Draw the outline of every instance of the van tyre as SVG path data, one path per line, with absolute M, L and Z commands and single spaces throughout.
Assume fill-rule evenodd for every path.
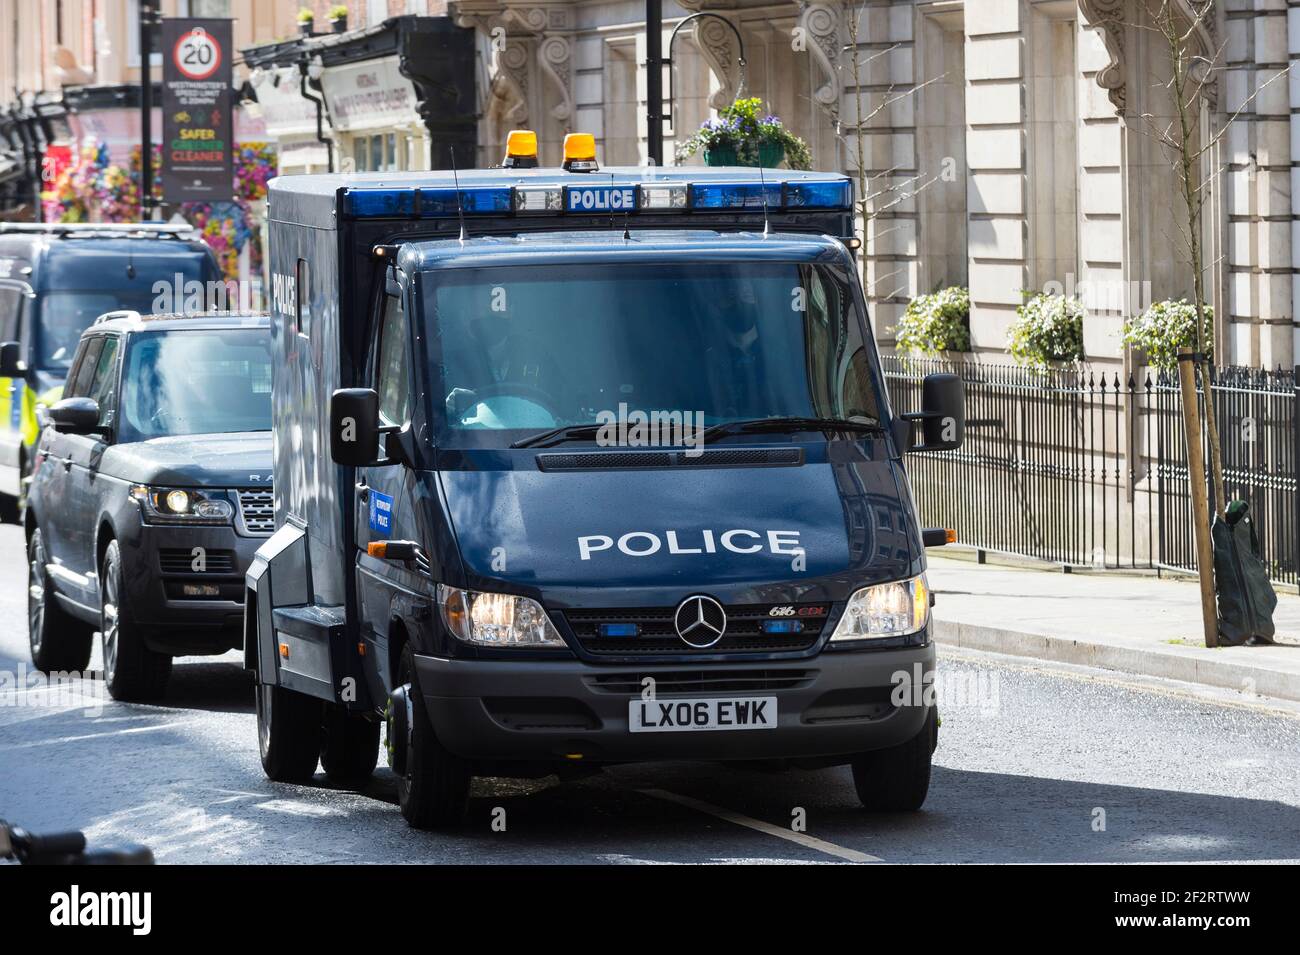
M 11 524 L 20 523 L 22 510 L 20 497 L 0 494 L 0 523 Z
M 365 782 L 373 773 L 378 761 L 380 724 L 337 704 L 325 704 L 320 749 L 320 763 L 331 783 L 354 786 Z
M 445 749 L 435 736 L 416 677 L 413 653 L 409 645 L 403 651 L 397 684 L 411 683 L 412 717 L 410 745 L 406 755 L 405 772 L 398 780 L 398 795 L 401 812 L 414 829 L 450 828 L 463 822 L 467 807 L 471 775 L 468 763 Z
M 43 672 L 79 672 L 87 669 L 93 644 L 93 627 L 68 615 L 59 604 L 49 579 L 46 567 L 47 559 L 41 529 L 35 528 L 28 545 L 28 614 L 29 644 L 34 665 Z
M 867 810 L 886 812 L 913 811 L 920 809 L 926 799 L 931 773 L 932 754 L 937 743 L 937 710 L 932 706 L 921 731 L 909 741 L 886 749 L 860 754 L 852 762 L 853 779 L 859 799 Z
M 276 685 L 263 683 L 257 686 L 256 705 L 261 762 L 266 776 L 275 782 L 302 783 L 312 780 L 322 748 L 322 731 L 323 705 L 320 700 Z
M 101 623 L 100 627 L 105 685 L 113 699 L 123 701 L 139 701 L 157 699 L 163 695 L 172 670 L 172 656 L 150 650 L 145 644 L 141 629 L 132 618 L 127 600 L 119 543 L 114 540 L 107 545 L 100 572 L 101 610 Z

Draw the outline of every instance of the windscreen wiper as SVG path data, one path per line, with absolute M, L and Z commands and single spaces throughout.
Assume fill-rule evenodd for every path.
M 589 423 L 559 427 L 535 434 L 512 443 L 510 447 L 514 449 L 532 447 L 547 447 L 562 443 L 569 440 L 577 440 L 594 438 L 605 425 L 597 423 Z
M 865 418 L 855 419 L 824 417 L 777 416 L 719 423 L 708 428 L 702 433 L 702 440 L 706 442 L 726 434 L 763 431 L 793 432 L 803 430 L 813 430 L 870 433 L 885 433 L 885 428 L 878 420 Z

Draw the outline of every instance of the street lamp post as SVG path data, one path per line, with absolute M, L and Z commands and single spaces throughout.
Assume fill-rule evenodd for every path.
M 647 60 L 647 145 L 651 162 L 655 165 L 663 165 L 663 116 L 662 70 L 665 65 L 669 67 L 669 115 L 675 117 L 675 86 L 673 50 L 678 35 L 688 24 L 701 19 L 716 19 L 729 28 L 737 39 L 739 72 L 738 92 L 743 91 L 745 83 L 744 74 L 746 63 L 743 38 L 739 30 L 731 20 L 713 12 L 699 12 L 683 18 L 675 27 L 670 37 L 667 57 L 662 57 L 662 15 L 661 0 L 647 0 Z
M 139 217 L 141 221 L 147 220 L 154 203 L 153 197 L 152 140 L 152 79 L 151 74 L 152 28 L 159 21 L 158 0 L 139 0 L 139 39 L 141 90 L 140 96 L 141 112 L 141 184 L 139 204 Z
M 662 79 L 663 58 L 662 53 L 662 0 L 646 0 L 647 102 L 647 146 L 650 162 L 656 166 L 663 166 L 663 123 L 662 106 L 663 102 Z

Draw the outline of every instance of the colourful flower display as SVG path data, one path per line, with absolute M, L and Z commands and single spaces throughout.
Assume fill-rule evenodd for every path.
M 234 202 L 186 203 L 178 207 L 181 215 L 198 229 L 203 240 L 212 248 L 227 278 L 239 278 L 239 255 L 248 247 L 250 268 L 255 273 L 260 270 L 262 251 L 253 204 L 265 198 L 268 180 L 276 173 L 275 145 L 265 142 L 238 143 L 235 155 Z M 137 220 L 142 162 L 140 146 L 132 149 L 128 169 L 111 162 L 107 145 L 85 146 L 76 158 L 41 195 L 45 221 L 76 222 L 128 222 Z M 155 146 L 153 189 L 155 198 L 161 200 L 160 168 L 162 151 Z

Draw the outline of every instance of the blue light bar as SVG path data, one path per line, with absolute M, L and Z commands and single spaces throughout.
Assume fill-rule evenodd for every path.
M 735 209 L 762 210 L 764 206 L 764 192 L 766 192 L 766 206 L 771 210 L 780 210 L 782 202 L 782 187 L 780 182 L 764 185 L 758 182 L 730 183 L 691 183 L 689 204 L 692 209 Z
M 415 189 L 347 189 L 344 198 L 344 213 L 357 218 L 414 216 L 415 212 L 416 194 Z
M 846 179 L 835 181 L 806 181 L 788 182 L 785 186 L 785 206 L 789 209 L 849 209 L 852 204 L 853 189 L 851 181 Z
M 634 623 L 605 623 L 599 625 L 599 632 L 601 637 L 634 637 L 639 635 L 639 626 Z
M 764 633 L 775 634 L 800 633 L 802 629 L 801 622 L 797 620 L 766 620 L 762 622 L 762 629 Z
M 460 202 L 466 215 L 483 214 L 510 214 L 512 210 L 512 191 L 509 186 L 497 187 L 479 187 L 463 188 L 459 190 Z M 458 215 L 457 192 L 456 188 L 420 188 L 420 216 L 444 217 Z

